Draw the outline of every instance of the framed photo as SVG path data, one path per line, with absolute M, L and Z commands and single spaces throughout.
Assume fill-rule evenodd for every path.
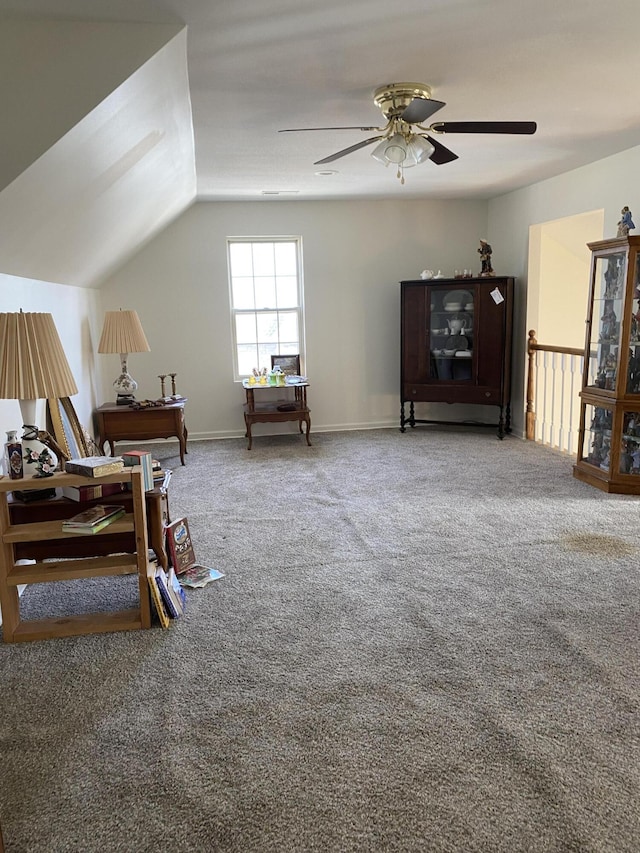
M 294 355 L 271 355 L 271 365 L 272 369 L 278 366 L 285 375 L 300 375 L 300 357 L 299 353 Z
M 47 427 L 65 456 L 69 459 L 75 459 L 93 455 L 92 449 L 89 445 L 86 434 L 78 419 L 76 412 L 69 397 L 62 398 L 51 398 L 47 400 Z

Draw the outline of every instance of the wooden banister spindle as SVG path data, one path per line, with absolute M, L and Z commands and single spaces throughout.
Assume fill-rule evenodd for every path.
M 527 347 L 528 359 L 528 369 L 526 399 L 526 440 L 534 440 L 535 432 L 534 390 L 534 375 L 537 341 L 535 335 L 535 330 L 530 330 L 528 334 L 529 336 Z

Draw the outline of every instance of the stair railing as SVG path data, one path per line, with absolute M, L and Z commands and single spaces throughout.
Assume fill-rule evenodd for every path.
M 528 369 L 526 399 L 526 438 L 546 445 L 572 455 L 576 454 L 580 413 L 580 392 L 582 384 L 584 349 L 540 344 L 536 341 L 535 330 L 530 330 L 527 347 L 528 359 Z

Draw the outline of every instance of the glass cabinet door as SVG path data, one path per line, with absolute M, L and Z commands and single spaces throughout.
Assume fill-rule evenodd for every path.
M 630 394 L 640 394 L 640 255 L 637 255 L 635 264 L 633 284 L 629 342 L 629 359 L 626 391 Z
M 450 285 L 441 287 L 434 286 L 429 289 L 430 307 L 427 332 L 430 355 L 430 376 L 431 380 L 450 381 L 471 381 L 474 337 L 474 311 L 475 307 L 474 292 L 463 288 L 452 289 Z
M 594 292 L 591 331 L 588 385 L 593 387 L 611 391 L 616 389 L 621 349 L 620 344 L 625 285 L 626 265 L 626 252 L 617 252 L 606 257 L 596 258 L 595 265 Z
M 628 474 L 640 476 L 640 412 L 634 411 L 625 411 L 623 415 L 623 420 L 619 472 L 622 474 Z
M 588 404 L 585 408 L 585 424 L 583 444 L 581 456 L 584 461 L 601 469 L 608 472 L 610 468 L 610 460 L 613 411 L 607 408 Z

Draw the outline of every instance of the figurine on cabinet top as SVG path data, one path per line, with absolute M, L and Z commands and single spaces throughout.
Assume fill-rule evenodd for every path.
M 480 241 L 480 246 L 477 250 L 481 258 L 481 268 L 480 277 L 492 277 L 496 275 L 492 267 L 491 257 L 492 253 L 492 247 L 486 240 L 482 239 Z
M 624 237 L 628 236 L 630 229 L 636 228 L 635 227 L 629 207 L 625 205 L 621 211 L 621 218 L 618 223 L 617 237 Z

